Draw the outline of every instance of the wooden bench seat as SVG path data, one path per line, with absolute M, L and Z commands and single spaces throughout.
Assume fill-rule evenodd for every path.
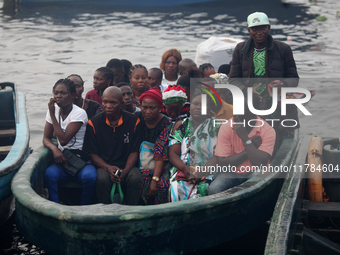
M 308 215 L 313 216 L 335 217 L 340 217 L 340 202 L 318 202 L 306 200 L 304 200 L 303 203 L 303 209 L 309 210 L 308 211 Z
M 11 145 L 9 146 L 0 146 L 0 155 L 7 155 L 9 152 L 12 146 Z
M 14 129 L 3 129 L 5 130 L 0 130 L 0 137 L 6 137 L 15 136 L 16 134 L 16 130 Z

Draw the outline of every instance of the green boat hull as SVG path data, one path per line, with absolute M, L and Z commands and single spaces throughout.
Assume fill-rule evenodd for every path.
M 16 222 L 21 233 L 26 239 L 52 254 L 167 254 L 177 254 L 186 253 L 210 247 L 242 236 L 258 227 L 271 217 L 276 200 L 282 185 L 282 179 L 277 178 L 277 173 L 263 175 L 252 178 L 241 185 L 227 191 L 211 196 L 191 200 L 152 206 L 125 206 L 117 204 L 107 205 L 99 204 L 87 206 L 67 206 L 54 203 L 39 196 L 43 188 L 42 183 L 44 170 L 52 161 L 51 153 L 46 149 L 40 146 L 27 160 L 13 180 L 12 191 L 16 198 Z M 295 148 L 298 140 L 298 130 L 294 136 L 285 138 L 280 150 L 272 163 L 276 165 L 289 165 L 296 152 Z
M 10 142 L 11 148 L 7 155 L 1 154 L 4 159 L 0 158 L 0 226 L 5 222 L 12 213 L 14 209 L 13 197 L 11 190 L 11 182 L 14 176 L 29 154 L 29 129 L 25 104 L 25 97 L 23 93 L 15 90 L 14 83 L 0 83 L 0 87 L 4 88 L 7 86 L 12 87 L 13 90 L 1 91 L 0 100 L 0 107 L 1 111 L 0 116 L 0 131 L 11 130 L 15 130 L 15 138 L 8 137 L 4 135 L 0 135 L 0 145 L 2 146 L 9 145 Z

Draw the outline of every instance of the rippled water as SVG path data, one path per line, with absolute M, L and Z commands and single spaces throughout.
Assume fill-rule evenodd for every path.
M 317 89 L 317 93 L 308 106 L 314 117 L 301 116 L 301 134 L 311 132 L 323 135 L 338 136 L 338 112 L 340 108 L 337 91 L 340 66 L 340 19 L 335 13 L 340 10 L 340 4 L 338 0 L 315 1 L 311 3 L 307 0 L 300 0 L 300 5 L 282 5 L 280 1 L 262 0 L 255 1 L 247 0 L 234 1 L 226 0 L 189 6 L 171 7 L 119 7 L 111 5 L 103 6 L 99 4 L 90 6 L 90 3 L 35 5 L 19 5 L 16 10 L 0 10 L 0 80 L 15 82 L 19 90 L 26 92 L 27 106 L 31 136 L 30 146 L 35 149 L 41 145 L 42 136 L 48 99 L 52 96 L 51 90 L 55 81 L 72 73 L 79 73 L 85 79 L 85 93 L 92 88 L 92 75 L 97 68 L 104 66 L 110 58 L 129 59 L 133 64 L 142 63 L 148 68 L 158 67 L 164 50 L 176 48 L 182 51 L 182 57 L 195 59 L 196 46 L 211 36 L 232 37 L 242 39 L 247 39 L 246 18 L 249 13 L 256 11 L 263 11 L 267 13 L 272 24 L 271 33 L 275 38 L 291 45 L 297 65 L 300 78 L 327 80 L 324 84 L 320 82 L 305 86 L 309 89 Z M 327 17 L 326 21 L 320 22 L 315 19 L 319 15 Z M 289 35 L 292 41 L 286 41 Z M 0 6 L 4 3 L 0 0 Z
M 243 39 L 247 37 L 246 16 L 257 9 L 268 13 L 272 26 L 272 33 L 276 39 L 286 41 L 289 35 L 292 40 L 288 42 L 293 49 L 300 77 L 338 77 L 339 63 L 339 21 L 336 17 L 336 10 L 340 9 L 338 1 L 332 0 L 319 2 L 312 6 L 307 0 L 305 5 L 294 5 L 284 6 L 278 1 L 255 1 L 244 0 L 236 2 L 232 1 L 219 1 L 189 6 L 159 8 L 144 7 L 90 6 L 86 3 L 63 5 L 20 5 L 14 14 L 8 11 L 0 11 L 0 64 L 1 80 L 15 82 L 20 90 L 26 92 L 27 106 L 31 135 L 31 147 L 35 150 L 41 143 L 43 126 L 48 100 L 51 95 L 51 89 L 55 81 L 72 73 L 79 73 L 85 80 L 85 91 L 92 89 L 92 76 L 95 69 L 106 64 L 110 58 L 127 58 L 134 64 L 143 63 L 147 68 L 158 67 L 163 52 L 170 48 L 176 48 L 182 51 L 183 57 L 194 59 L 197 45 L 211 36 L 227 36 Z M 319 15 L 327 16 L 328 20 L 324 22 L 316 22 L 315 17 Z

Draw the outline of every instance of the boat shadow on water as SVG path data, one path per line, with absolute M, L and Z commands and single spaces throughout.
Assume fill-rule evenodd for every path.
M 16 198 L 16 223 L 21 234 L 32 243 L 53 254 L 136 254 L 157 254 L 161 253 L 172 254 L 188 253 L 204 249 L 241 238 L 262 226 L 270 219 L 278 195 L 282 185 L 283 179 L 279 178 L 280 173 L 273 173 L 257 175 L 240 185 L 219 194 L 191 200 L 152 206 L 128 206 L 116 204 L 107 205 L 99 204 L 84 206 L 70 206 L 53 203 L 40 196 L 43 192 L 43 173 L 53 160 L 52 153 L 44 147 L 40 147 L 29 157 L 12 182 L 12 191 Z M 284 165 L 288 166 L 295 156 L 298 139 L 298 129 L 292 135 L 285 137 L 272 165 Z M 224 245 L 222 249 L 228 250 L 228 246 Z M 254 241 L 258 235 L 253 234 Z

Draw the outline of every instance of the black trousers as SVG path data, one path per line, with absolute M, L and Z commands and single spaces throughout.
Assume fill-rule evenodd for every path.
M 137 205 L 142 194 L 143 182 L 142 175 L 137 167 L 133 167 L 129 172 L 121 183 L 124 195 L 125 205 Z M 111 204 L 110 195 L 113 183 L 110 178 L 109 174 L 102 168 L 98 168 L 97 171 L 96 192 L 97 198 L 97 202 L 105 204 Z

